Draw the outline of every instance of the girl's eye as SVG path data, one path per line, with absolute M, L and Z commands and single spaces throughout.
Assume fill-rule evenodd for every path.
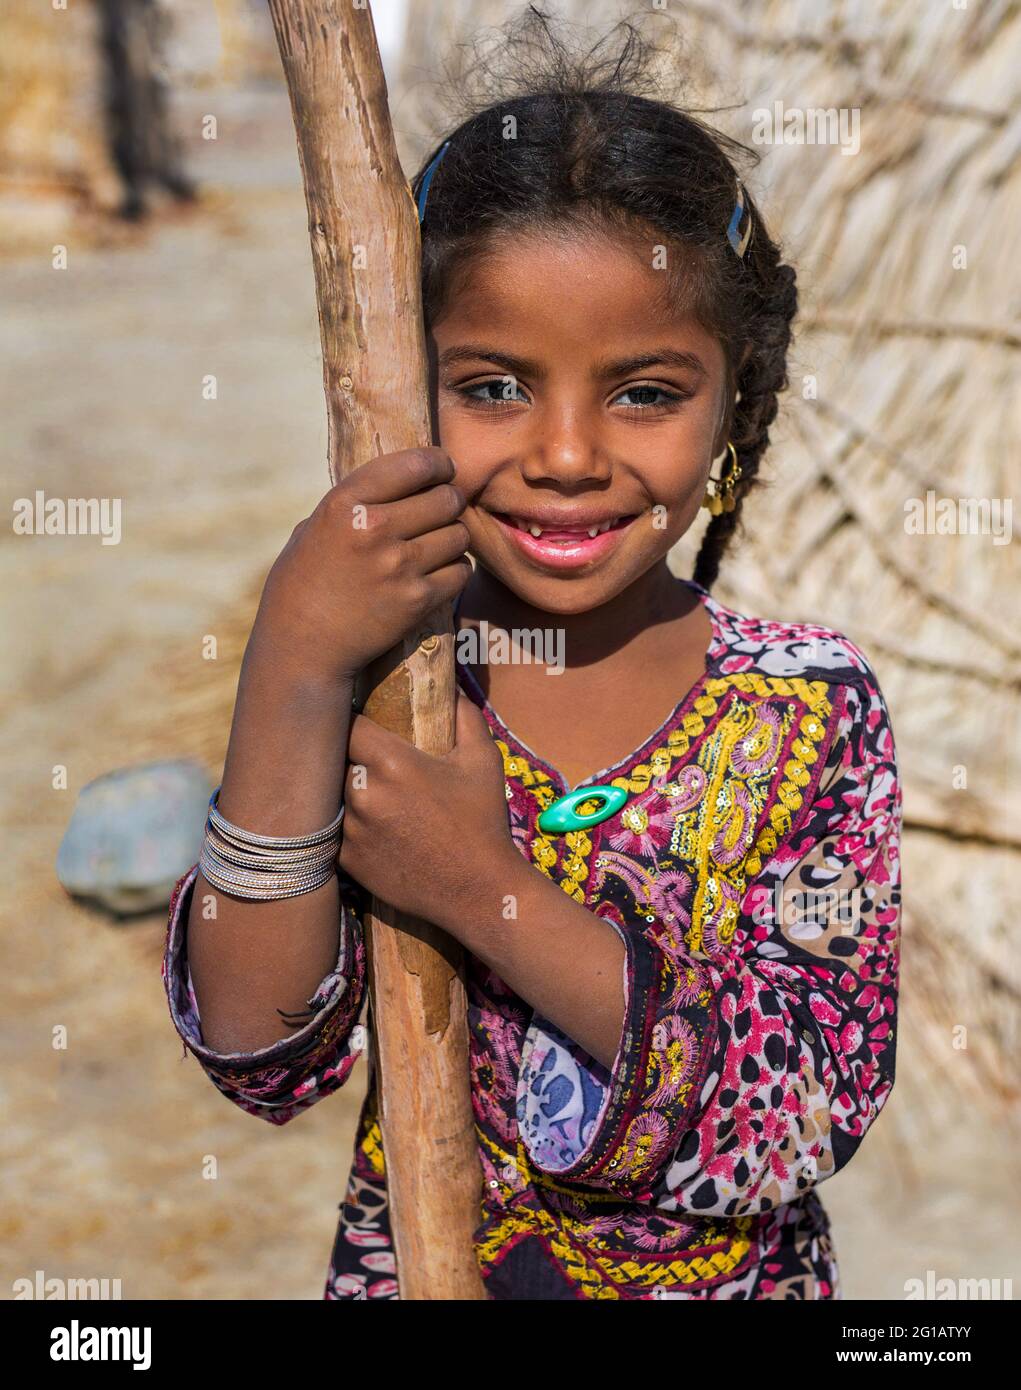
M 632 409 L 667 408 L 681 403 L 685 398 L 682 393 L 668 391 L 655 385 L 636 385 L 629 388 L 614 399 L 616 404 L 621 404 Z
M 461 393 L 466 399 L 488 406 L 500 405 L 507 402 L 521 401 L 527 403 L 527 398 L 516 381 L 510 377 L 502 377 L 460 388 Z

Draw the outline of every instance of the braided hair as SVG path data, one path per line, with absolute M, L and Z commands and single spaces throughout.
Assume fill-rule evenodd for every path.
M 516 26 L 503 30 L 503 62 L 524 48 L 528 59 L 501 81 L 502 97 L 474 109 L 430 154 L 413 180 L 412 191 L 418 199 L 431 166 L 422 231 L 422 295 L 427 325 L 438 316 L 461 271 L 495 233 L 562 227 L 609 226 L 623 236 L 665 246 L 669 289 L 722 344 L 728 368 L 727 422 L 742 473 L 734 489 L 735 508 L 710 519 L 695 563 L 694 580 L 709 590 L 740 519 L 743 500 L 754 487 L 787 376 L 787 355 L 797 303 L 795 271 L 781 257 L 751 196 L 743 193 L 751 234 L 742 258 L 726 235 L 739 190 L 736 160 L 755 161 L 755 153 L 670 102 L 645 94 L 657 84 L 652 68 L 657 53 L 628 20 L 587 52 L 572 55 L 542 13 L 532 8 Z M 606 51 L 618 32 L 624 39 L 617 53 Z

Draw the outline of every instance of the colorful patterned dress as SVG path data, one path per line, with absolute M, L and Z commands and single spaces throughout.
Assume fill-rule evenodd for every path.
M 626 1016 L 613 1069 L 598 1063 L 472 955 L 467 961 L 473 1107 L 485 1188 L 473 1242 L 488 1296 L 494 1299 L 833 1299 L 841 1296 L 833 1243 L 817 1186 L 847 1165 L 893 1088 L 899 950 L 901 802 L 891 722 L 873 671 L 857 647 L 832 629 L 743 617 L 692 583 L 714 626 L 706 673 L 641 748 L 586 781 L 626 787 L 630 798 L 615 816 L 588 830 L 547 838 L 535 828 L 540 811 L 571 788 L 503 724 L 469 671 L 459 666 L 458 681 L 483 712 L 503 757 L 510 829 L 521 854 L 571 896 L 611 924 L 626 944 Z M 204 1046 L 187 960 L 186 926 L 196 868 L 174 890 L 162 973 L 174 1026 L 218 1089 L 242 1109 L 280 1125 L 343 1085 L 368 1042 L 363 890 L 341 874 L 342 926 L 337 964 L 308 1002 L 310 1019 L 292 1035 L 256 1053 L 222 1055 Z M 397 1295 L 371 1052 L 369 1078 L 324 1298 L 393 1300 Z

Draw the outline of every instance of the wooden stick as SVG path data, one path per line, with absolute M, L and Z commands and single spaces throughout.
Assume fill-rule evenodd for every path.
M 367 0 L 268 0 L 290 95 L 309 216 L 329 425 L 329 468 L 334 482 L 375 456 L 432 442 L 420 286 L 420 245 L 416 208 L 398 159 L 390 121 L 386 87 Z M 370 1001 L 380 1120 L 401 1299 L 485 1299 L 471 1234 L 481 1219 L 481 1174 L 471 1107 L 466 999 L 461 948 L 443 931 L 375 901 L 367 923 Z M 427 751 L 441 753 L 453 746 L 455 689 L 452 608 L 448 605 L 363 675 L 364 713 Z

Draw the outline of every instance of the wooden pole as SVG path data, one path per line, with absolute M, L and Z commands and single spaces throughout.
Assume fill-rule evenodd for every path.
M 396 152 L 385 85 L 368 0 L 268 0 L 290 95 L 308 211 L 323 355 L 324 384 L 328 411 L 330 475 L 334 482 L 374 456 L 432 443 L 420 292 L 420 244 L 416 209 Z M 466 1000 L 461 949 L 445 932 L 375 901 L 367 923 L 370 1000 L 380 1119 L 401 1299 L 485 1299 L 470 1237 L 481 1219 L 481 1174 L 471 1107 Z M 363 675 L 364 713 L 429 752 L 443 753 L 453 746 L 455 689 L 452 608 L 449 604 Z

